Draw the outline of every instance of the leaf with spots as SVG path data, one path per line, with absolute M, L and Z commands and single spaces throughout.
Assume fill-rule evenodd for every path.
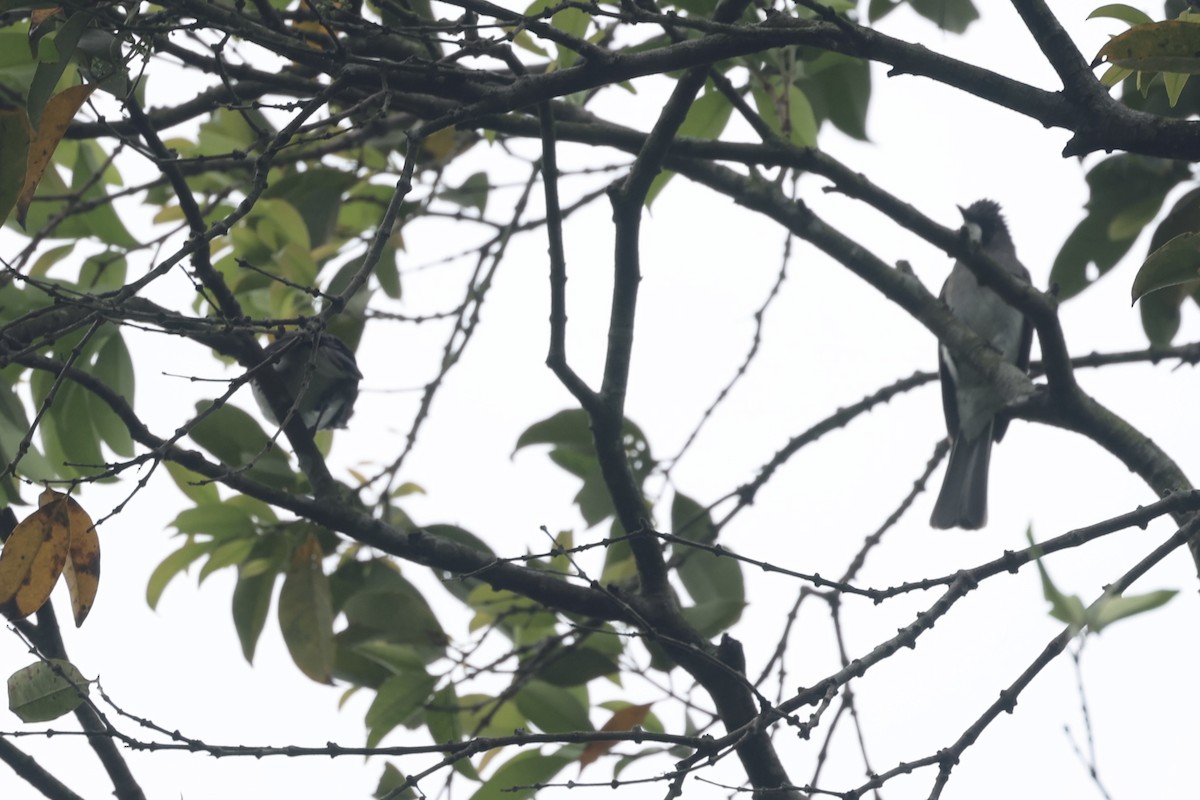
M 0 612 L 14 619 L 22 619 L 37 611 L 47 600 L 65 566 L 70 546 L 70 522 L 67 504 L 60 502 L 52 502 L 42 506 L 17 525 L 0 553 Z
M 90 516 L 74 498 L 47 489 L 39 498 L 39 505 L 46 506 L 52 503 L 65 503 L 70 529 L 69 555 L 63 573 L 69 592 L 74 619 L 77 627 L 81 626 L 92 608 L 98 589 L 100 570 L 100 549 L 98 536 Z

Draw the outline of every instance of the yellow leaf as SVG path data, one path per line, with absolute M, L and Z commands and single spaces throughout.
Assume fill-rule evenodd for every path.
M 326 26 L 315 20 L 292 22 L 293 29 L 305 34 L 304 41 L 307 46 L 315 50 L 327 50 L 332 49 L 333 36 Z
M 90 516 L 75 499 L 47 488 L 39 497 L 39 505 L 44 507 L 54 503 L 63 503 L 66 507 L 70 531 L 69 558 L 64 569 L 64 576 L 71 600 L 73 614 L 77 627 L 81 626 L 91 609 L 97 593 L 100 570 L 100 553 L 99 540 Z
M 11 618 L 22 619 L 37 611 L 47 600 L 67 561 L 70 539 L 70 524 L 66 503 L 53 502 L 38 509 L 16 526 L 0 554 L 0 612 Z
M 615 712 L 611 718 L 602 726 L 601 731 L 625 731 L 630 730 L 644 722 L 648 714 L 652 704 L 628 705 Z M 593 741 L 588 744 L 579 759 L 581 770 L 612 748 L 617 742 L 613 740 L 607 741 Z
M 478 140 L 477 134 L 469 130 L 459 130 L 453 127 L 446 127 L 434 132 L 421 141 L 417 162 L 421 166 L 435 169 L 443 167 L 450 163 L 456 157 L 472 147 Z
M 95 84 L 71 86 L 53 97 L 47 102 L 40 119 L 38 130 L 28 148 L 28 161 L 23 188 L 17 201 L 17 218 L 23 228 L 28 209 L 36 189 L 58 145 L 78 110 L 96 88 Z
M 1106 61 L 1119 67 L 1131 70 L 1152 72 L 1161 71 L 1195 74 L 1200 74 L 1200 25 L 1176 20 L 1137 25 L 1113 38 L 1099 50 L 1093 65 Z

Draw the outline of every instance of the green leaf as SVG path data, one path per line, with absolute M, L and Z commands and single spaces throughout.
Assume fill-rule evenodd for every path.
M 867 12 L 867 19 L 869 23 L 874 24 L 890 13 L 901 4 L 898 0 L 870 0 Z
M 675 6 L 691 15 L 703 18 L 709 18 L 717 5 L 717 0 L 674 0 L 663 5 L 667 7 Z
M 235 407 L 224 405 L 214 411 L 191 428 L 190 437 L 200 446 L 214 455 L 227 465 L 236 468 L 247 467 L 248 475 L 277 488 L 292 488 L 296 486 L 297 477 L 290 467 L 287 457 L 278 447 L 268 447 L 270 441 L 259 425 L 249 414 Z M 210 407 L 210 402 L 202 401 L 196 404 L 198 414 Z
M 345 234 L 358 234 L 374 229 L 382 222 L 383 214 L 389 203 L 394 192 L 394 187 L 373 184 L 366 182 L 359 182 L 348 194 L 345 200 L 340 206 L 337 221 L 337 227 L 344 230 Z M 416 210 L 414 204 L 402 204 L 400 218 L 402 222 Z
M 429 662 L 435 661 L 437 657 L 430 659 L 421 655 L 416 647 L 383 641 L 375 637 L 354 646 L 354 650 L 389 670 L 388 676 L 410 670 L 423 670 Z M 354 639 L 361 639 L 372 636 L 373 632 L 358 626 L 351 625 L 339 633 L 342 642 L 348 642 Z
M 78 477 L 77 471 L 65 463 L 68 459 L 64 452 L 55 418 L 48 413 L 39 429 L 48 466 L 54 471 L 54 475 L 62 477 Z M 34 370 L 30 376 L 30 385 L 33 402 L 38 409 L 44 407 L 54 382 L 53 376 L 46 370 Z
M 255 544 L 254 539 L 236 539 L 216 545 L 209 558 L 198 573 L 198 582 L 201 583 L 215 571 L 231 566 L 240 565 L 249 559 Z
M 550 456 L 552 461 L 574 475 L 583 479 L 584 484 L 575 500 L 589 526 L 595 525 L 612 514 L 613 510 L 600 470 L 586 413 L 580 408 L 560 412 L 527 428 L 519 437 L 513 454 L 525 447 L 540 444 L 553 444 Z M 649 475 L 655 464 L 648 444 L 640 429 L 632 422 L 626 419 L 622 431 L 625 454 L 634 478 L 640 486 Z
M 845 134 L 859 140 L 867 141 L 866 122 L 872 86 L 869 63 L 865 60 L 830 51 L 817 51 L 815 56 L 803 62 L 803 74 L 794 82 L 809 100 L 818 126 L 827 119 Z
M 215 483 L 201 475 L 192 471 L 173 461 L 164 461 L 168 473 L 182 493 L 190 500 L 197 505 L 214 504 L 220 502 L 219 492 Z
M 1106 231 L 1108 238 L 1114 241 L 1131 240 L 1136 238 L 1145 226 L 1155 218 L 1160 209 L 1163 197 L 1152 197 L 1142 201 L 1136 201 L 1120 209 L 1110 220 Z
M 72 381 L 65 381 L 60 386 L 54 403 L 47 414 L 47 418 L 55 427 L 63 453 L 64 461 L 71 463 L 74 470 L 81 474 L 92 474 L 103 469 L 104 458 L 100 448 L 100 440 L 95 428 L 91 393 Z
M 472 795 L 471 800 L 525 800 L 534 796 L 538 785 L 545 783 L 564 768 L 577 760 L 577 755 L 544 754 L 537 750 L 525 750 L 498 768 L 492 777 Z
M 525 447 L 538 444 L 550 444 L 585 451 L 592 448 L 592 437 L 586 412 L 579 409 L 569 409 L 557 413 L 550 417 L 528 427 L 518 438 L 513 454 Z
M 730 628 L 740 619 L 746 604 L 740 601 L 724 599 L 718 599 L 709 601 L 703 601 L 681 610 L 683 617 L 705 637 L 710 638 Z
M 1116 621 L 1161 607 L 1171 600 L 1179 592 L 1172 590 L 1159 590 L 1151 593 L 1131 596 L 1118 596 L 1105 594 L 1089 608 L 1087 613 L 1088 627 L 1097 634 L 1104 628 Z
M 148 581 L 146 593 L 147 605 L 155 610 L 164 590 L 173 578 L 218 544 L 214 541 L 198 542 L 190 541 L 166 557 L 153 571 Z
M 798 147 L 815 147 L 817 140 L 817 125 L 812 106 L 804 92 L 798 86 L 791 84 L 782 89 L 777 78 L 765 85 L 756 82 L 752 92 L 758 112 L 769 128 L 786 141 Z
M 1087 19 L 1106 18 L 1116 19 L 1127 23 L 1132 26 L 1134 25 L 1152 23 L 1153 19 L 1139 9 L 1123 4 L 1110 4 L 1099 7 L 1088 14 Z
M 452 684 L 448 684 L 433 695 L 425 711 L 425 722 L 434 743 L 460 742 L 464 737 L 463 720 L 466 713 L 463 704 L 459 700 Z M 460 759 L 453 764 L 455 770 L 469 779 L 477 782 L 482 780 L 477 770 L 469 759 Z
M 222 107 L 206 121 L 201 124 L 198 139 L 198 152 L 207 155 L 224 155 L 232 151 L 250 151 L 256 143 L 264 142 L 276 132 L 274 126 L 270 125 L 265 114 L 253 108 L 240 108 L 236 111 Z
M 1200 280 L 1200 232 L 1180 234 L 1163 245 L 1152 253 L 1142 265 L 1134 279 L 1131 290 L 1133 303 L 1151 292 L 1171 286 L 1193 283 Z
M 456 526 L 441 524 L 424 526 L 422 530 L 426 533 L 478 551 L 490 558 L 495 558 L 495 553 L 486 543 L 470 532 Z M 462 576 L 445 570 L 434 570 L 445 589 L 465 604 L 472 590 L 480 584 L 480 579 Z
M 546 733 L 565 733 L 575 731 L 588 731 L 595 730 L 589 719 L 587 708 L 573 692 L 547 682 L 535 679 L 526 683 L 516 695 L 514 699 L 519 709 L 529 721 Z
M 710 89 L 694 101 L 678 131 L 678 136 L 710 140 L 718 138 L 723 131 L 732 113 L 732 105 L 727 97 L 721 92 Z
M 376 659 L 358 651 L 362 646 L 359 642 L 360 632 L 353 628 L 348 628 L 337 633 L 334 637 L 336 648 L 333 675 L 339 680 L 348 682 L 356 686 L 377 689 L 383 682 L 396 673 L 396 670 L 383 665 Z M 419 663 L 420 659 L 414 659 Z
M 601 585 L 617 584 L 633 579 L 637 576 L 637 566 L 632 550 L 627 540 L 612 541 L 605 549 L 605 558 L 600 580 Z M 614 520 L 610 529 L 610 538 L 615 540 L 623 536 L 624 532 L 618 521 Z
M 48 101 L 55 93 L 55 89 L 69 64 L 82 35 L 93 15 L 88 11 L 77 11 L 56 31 L 43 37 L 39 43 L 37 68 L 29 90 L 26 106 L 32 126 L 36 129 L 39 125 L 41 115 Z
M 252 537 L 257 532 L 253 518 L 245 509 L 228 502 L 217 502 L 198 506 L 181 511 L 172 523 L 181 533 L 190 534 L 204 533 L 212 536 L 219 541 Z
M 706 635 L 714 635 L 736 622 L 745 606 L 745 590 L 741 564 L 735 558 L 719 556 L 709 551 L 675 545 L 672 550 L 681 560 L 678 575 L 696 605 L 691 614 L 704 618 Z M 695 501 L 677 492 L 672 504 L 672 524 L 675 534 L 703 544 L 713 542 L 717 534 L 709 513 Z M 724 626 L 713 630 L 712 625 Z
M 39 661 L 15 672 L 8 679 L 9 708 L 25 723 L 44 722 L 58 718 L 72 711 L 82 703 L 89 692 L 89 682 L 71 662 L 61 659 L 52 659 L 48 661 Z
M 740 562 L 735 558 L 718 556 L 713 553 L 702 550 L 692 550 L 683 560 L 678 569 L 679 577 L 693 600 L 698 604 L 715 601 L 730 603 L 739 609 L 735 621 L 745 603 L 745 588 Z
M 0 151 L 5 155 L 0 160 L 0 225 L 7 219 L 21 192 L 24 185 L 29 145 L 33 132 L 24 110 L 18 108 L 0 109 Z
M 139 243 L 130 233 L 118 215 L 106 192 L 106 184 L 119 183 L 119 177 L 112 166 L 108 165 L 108 156 L 95 141 L 83 141 L 78 143 L 78 149 L 72 173 L 71 191 L 80 194 L 81 199 L 96 204 L 90 210 L 75 216 L 86 227 L 86 232 L 108 245 L 126 250 L 138 247 Z M 66 235 L 64 227 L 55 230 L 58 236 Z M 97 174 L 104 174 L 105 180 L 95 181 Z M 54 171 L 48 169 L 47 176 Z
M 649 209 L 661 193 L 671 181 L 677 173 L 672 170 L 662 169 L 653 179 L 647 192 L 644 205 Z
M 566 7 L 556 12 L 551 19 L 551 25 L 560 30 L 579 39 L 584 39 L 591 20 L 590 15 L 581 9 L 573 7 Z M 566 46 L 558 45 L 557 63 L 558 67 L 564 69 L 572 66 L 579 60 L 579 54 Z
M 963 33 L 972 22 L 979 18 L 979 14 L 971 0 L 910 0 L 910 5 L 917 13 L 935 23 L 943 30 L 953 33 Z
M 24 407 L 14 385 L 7 378 L 5 373 L 0 373 L 0 460 L 5 465 L 12 463 L 21 449 L 23 440 L 30 429 Z M 30 447 L 14 467 L 16 473 L 34 480 L 46 480 L 54 473 L 44 461 L 36 448 Z M 0 494 L 7 503 L 20 502 L 18 488 L 13 475 L 0 482 Z M 15 379 L 17 373 L 11 369 L 7 372 Z
M 816 147 L 818 129 L 812 106 L 803 90 L 794 84 L 788 87 L 786 110 L 788 122 L 787 132 L 789 142 L 798 147 Z
M 644 758 L 658 755 L 664 753 L 669 753 L 678 759 L 691 755 L 692 751 L 687 748 L 666 748 L 658 746 L 645 747 L 630 755 L 623 756 L 617 759 L 613 766 L 613 779 L 618 780 L 623 771 L 629 766 Z M 676 754 L 675 750 L 681 751 Z
M 1087 623 L 1085 608 L 1079 597 L 1075 595 L 1068 595 L 1060 591 L 1053 582 L 1043 564 L 1039 549 L 1036 553 L 1036 563 L 1041 579 L 1045 599 L 1051 604 L 1051 616 L 1069 625 L 1073 632 L 1079 632 Z M 1027 529 L 1026 536 L 1032 547 L 1036 548 L 1031 527 Z
M 709 89 L 692 104 L 676 136 L 710 140 L 718 138 L 723 131 L 732 113 L 732 104 L 721 92 Z M 650 208 L 654 201 L 676 173 L 670 170 L 662 170 L 653 180 L 645 200 L 645 205 Z
M 395 247 L 386 246 L 374 268 L 374 273 L 384 294 L 391 299 L 400 299 L 402 295 L 402 288 L 398 258 L 399 253 Z
M 386 763 L 383 773 L 372 797 L 378 800 L 410 800 L 416 797 L 414 789 L 410 786 L 399 792 L 395 791 L 404 784 L 407 778 L 397 768 L 390 763 Z
M 590 646 L 590 642 L 584 645 L 566 649 L 538 669 L 537 674 L 542 681 L 557 686 L 565 687 L 585 685 L 595 678 L 617 674 L 621 668 L 616 655 Z
M 709 512 L 697 502 L 677 491 L 672 502 L 671 515 L 672 532 L 676 535 L 703 544 L 712 544 L 716 538 L 716 530 Z
M 516 729 L 524 727 L 527 721 L 511 700 L 502 701 L 493 695 L 471 694 L 461 698 L 460 703 L 463 709 L 462 724 L 468 736 L 477 736 L 490 737 L 511 735 Z
M 1142 298 L 1138 304 L 1139 314 L 1144 332 L 1151 345 L 1168 346 L 1179 331 L 1182 319 L 1181 306 L 1184 300 L 1191 295 L 1195 300 L 1200 289 L 1190 292 L 1188 284 L 1182 284 L 1150 293 Z
M 300 215 L 307 229 L 307 238 L 313 248 L 323 245 L 333 236 L 342 206 L 342 195 L 359 181 L 355 173 L 319 166 L 300 172 L 293 172 L 272 183 L 262 195 L 264 199 L 278 198 L 283 200 Z
M 1067 299 L 1079 293 L 1113 267 L 1131 247 L 1140 229 L 1136 223 L 1151 220 L 1168 192 L 1180 182 L 1189 178 L 1187 166 L 1179 162 L 1126 154 L 1121 154 L 1100 161 L 1087 175 L 1090 197 L 1087 206 L 1088 213 L 1067 239 L 1055 260 L 1050 277 L 1051 284 L 1058 284 L 1060 298 Z M 1089 274 L 1089 267 L 1094 264 L 1094 274 Z M 1111 238 L 1115 234 L 1124 238 Z
M 365 717 L 365 722 L 368 729 L 367 747 L 375 747 L 391 731 L 398 726 L 413 723 L 428 700 L 437 682 L 436 678 L 422 671 L 409 671 L 392 676 L 381 685 Z
M 435 648 L 441 653 L 449 640 L 436 616 L 419 590 L 408 581 L 387 560 L 377 560 L 345 562 L 334 572 L 331 583 L 334 608 L 345 614 L 348 623 L 372 632 L 389 642 Z
M 1162 72 L 1164 87 L 1167 93 L 1169 103 L 1173 108 L 1178 104 L 1190 76 L 1186 73 Z
M 43 278 L 47 276 L 50 269 L 66 257 L 75 253 L 77 249 L 76 244 L 70 244 L 45 250 L 35 261 L 33 266 L 28 269 L 31 277 Z M 89 263 L 93 261 L 94 257 L 88 259 L 81 270 L 81 276 Z
M 282 560 L 277 543 L 264 539 L 258 542 L 253 552 L 260 559 L 244 562 L 239 568 L 239 574 L 232 598 L 232 612 L 234 624 L 244 656 L 252 664 L 257 643 L 269 613 L 276 577 L 282 569 Z
M 286 645 L 297 667 L 307 676 L 316 682 L 331 684 L 335 653 L 333 633 L 333 614 L 329 581 L 322 568 L 322 552 L 315 536 L 311 535 L 296 551 L 280 591 L 278 612 L 281 631 Z
M 119 330 L 112 329 L 105 337 L 97 352 L 94 370 L 94 376 L 123 398 L 132 409 L 134 400 L 135 382 L 132 360 Z M 89 392 L 88 404 L 93 425 L 104 442 L 116 453 L 127 458 L 134 454 L 134 443 L 128 427 L 105 401 Z
M 464 208 L 473 208 L 478 210 L 481 215 L 485 212 L 490 188 L 490 180 L 487 173 L 481 171 L 470 175 L 459 187 L 443 189 L 439 196 Z
M 461 707 L 453 684 L 448 684 L 434 694 L 426 711 L 426 725 L 434 742 L 440 744 L 462 741 L 463 731 L 461 723 Z
M 1130 76 L 1134 74 L 1133 71 L 1112 65 L 1110 65 L 1101 76 L 1100 81 L 1101 85 L 1107 88 L 1110 88 L 1120 83 Z
M 312 245 L 308 226 L 304 218 L 289 199 L 276 198 L 260 201 L 245 219 L 250 222 L 261 240 L 273 251 L 281 250 L 286 244 L 294 243 L 306 250 L 311 249 Z

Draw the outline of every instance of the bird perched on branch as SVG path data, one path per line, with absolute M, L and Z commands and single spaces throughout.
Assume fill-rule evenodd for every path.
M 988 380 L 969 365 L 958 361 L 945 346 L 939 346 L 939 362 L 944 410 L 952 448 L 944 480 L 929 523 L 936 528 L 981 529 L 987 522 L 988 472 L 992 443 L 1002 439 L 1009 420 L 1001 413 L 1005 402 Z M 1023 372 L 1028 369 L 1033 328 L 1029 320 L 980 281 L 964 263 L 956 261 L 940 295 L 951 312 Z M 1029 282 L 1029 273 L 1019 260 L 998 203 L 982 199 L 961 210 L 965 234 L 990 258 L 1018 279 Z
M 281 336 L 264 350 L 266 360 L 276 358 L 271 367 L 288 393 L 297 414 L 310 431 L 332 428 L 344 428 L 352 415 L 362 377 L 353 353 L 341 339 L 330 333 L 322 331 L 312 336 L 291 331 Z M 255 398 L 264 415 L 271 424 L 278 425 L 279 421 L 256 381 L 252 387 Z M 315 354 L 313 344 L 314 338 L 317 344 Z

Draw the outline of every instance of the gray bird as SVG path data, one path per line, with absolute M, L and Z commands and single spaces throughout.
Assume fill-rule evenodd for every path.
M 968 364 L 958 363 L 946 347 L 939 346 L 939 363 L 944 409 L 951 446 L 946 474 L 929 523 L 939 529 L 955 528 L 978 529 L 987 523 L 988 469 L 993 441 L 1001 441 L 1009 421 L 1001 412 L 1005 403 L 989 382 Z M 940 295 L 951 312 L 1022 371 L 1028 370 L 1033 326 L 1021 312 L 1006 303 L 988 287 L 981 284 L 965 264 L 956 261 Z M 998 203 L 981 199 L 964 209 L 960 207 L 966 234 L 993 260 L 1016 277 L 1029 283 L 1029 273 L 1019 261 Z
M 273 367 L 284 387 L 294 400 L 295 412 L 310 431 L 332 428 L 344 428 L 352 415 L 361 376 L 353 353 L 341 339 L 328 332 L 317 333 L 318 346 L 314 358 L 312 338 L 290 331 L 281 336 L 263 351 L 266 358 L 277 357 Z M 278 425 L 279 421 L 256 382 L 252 387 L 255 398 L 264 415 L 271 424 Z M 285 346 L 287 350 L 278 355 Z

